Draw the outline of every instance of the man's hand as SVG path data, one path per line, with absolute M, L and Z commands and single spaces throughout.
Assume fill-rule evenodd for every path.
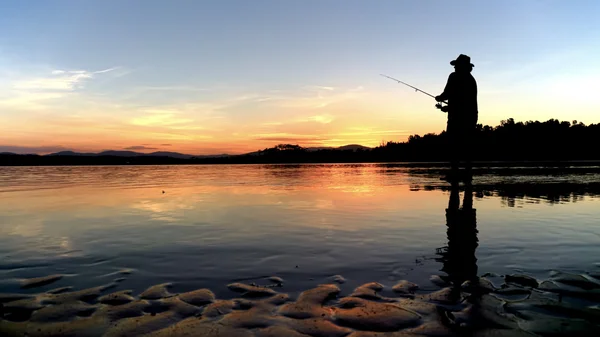
M 442 102 L 445 100 L 440 96 L 442 95 L 439 95 L 435 97 L 435 100 L 438 102 Z
M 444 112 L 448 112 L 449 108 L 448 109 L 448 105 L 442 105 L 442 103 L 438 103 L 434 106 L 438 109 L 439 109 Z

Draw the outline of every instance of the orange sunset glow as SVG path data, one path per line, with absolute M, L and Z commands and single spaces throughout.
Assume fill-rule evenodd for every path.
M 108 10 L 99 4 L 76 2 L 70 5 L 51 4 L 7 7 L 0 28 L 0 152 L 44 154 L 61 151 L 97 152 L 102 150 L 167 151 L 191 154 L 241 154 L 285 143 L 314 147 L 356 144 L 372 147 L 388 141 L 405 141 L 411 134 L 440 133 L 445 127 L 446 115 L 433 107 L 435 100 L 380 76 L 381 72 L 398 78 L 435 95 L 440 94 L 452 67 L 447 63 L 461 53 L 470 55 L 475 65 L 473 73 L 479 85 L 479 123 L 493 125 L 511 117 L 518 121 L 557 119 L 596 122 L 594 83 L 600 74 L 597 62 L 597 26 L 579 16 L 588 15 L 569 7 L 517 2 L 510 6 L 474 2 L 468 5 L 438 4 L 434 9 L 420 3 L 386 2 L 378 6 L 338 2 L 320 6 L 264 4 L 241 11 L 224 4 L 195 3 L 183 6 L 121 4 L 119 10 Z M 459 34 L 449 38 L 447 26 Z M 508 21 L 512 24 L 507 29 L 496 29 Z M 523 12 L 538 14 L 522 17 Z

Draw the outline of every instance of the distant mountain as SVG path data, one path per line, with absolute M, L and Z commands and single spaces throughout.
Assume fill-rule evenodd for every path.
M 143 154 L 146 156 L 168 157 L 183 159 L 188 159 L 196 156 L 191 155 L 183 154 L 175 152 L 159 151 L 158 152 L 154 152 L 147 154 Z
M 98 154 L 90 153 L 80 153 L 72 151 L 61 151 L 59 152 L 53 153 L 46 155 L 49 156 L 95 156 Z
M 360 150 L 368 150 L 372 148 L 356 144 L 349 144 L 351 145 L 347 145 L 339 147 L 336 149 L 343 150 L 351 150 L 355 151 Z
M 106 156 L 127 157 L 134 157 L 143 156 L 147 154 L 130 151 L 124 151 L 110 150 L 106 150 L 95 155 L 100 156 Z
M 196 155 L 184 154 L 176 152 L 161 151 L 149 153 L 144 153 L 122 150 L 107 150 L 97 153 L 86 153 L 70 151 L 62 151 L 45 155 L 46 156 L 66 156 L 89 157 L 102 156 L 125 157 L 166 157 L 180 159 L 187 159 L 196 158 L 200 159 L 207 158 L 221 158 L 231 156 L 227 154 L 205 155 Z M 339 147 L 316 147 L 304 148 L 308 151 L 311 152 L 322 150 L 351 150 L 355 151 L 359 149 L 366 150 L 371 148 L 355 144 L 351 144 Z M 243 154 L 246 155 L 258 155 L 259 151 Z M 12 153 L 2 153 L 6 155 Z
M 163 151 L 159 152 L 154 152 L 147 154 L 143 154 L 146 156 L 168 157 L 169 157 L 181 159 L 200 158 L 211 158 L 226 157 L 230 155 L 226 154 L 206 155 L 193 155 L 183 154 L 175 152 L 170 152 Z
M 356 151 L 359 149 L 366 150 L 370 150 L 371 148 L 365 146 L 354 144 L 349 144 L 351 145 L 347 145 L 338 147 L 329 147 L 325 146 L 321 147 L 314 147 L 302 148 L 305 150 L 309 152 L 314 152 L 324 150 L 339 150 L 344 151 L 349 150 Z M 260 154 L 260 151 L 256 151 L 252 152 L 243 154 L 244 155 L 255 156 Z
M 180 159 L 201 158 L 211 158 L 224 157 L 228 156 L 227 154 L 207 155 L 195 155 L 183 154 L 175 152 L 169 152 L 163 151 L 148 153 L 144 153 L 129 151 L 108 150 L 97 153 L 82 153 L 71 151 L 63 151 L 46 155 L 47 156 L 76 156 L 80 157 L 85 156 L 91 157 L 96 156 L 102 156 L 125 157 L 167 157 Z
M 369 150 L 370 148 L 365 146 L 354 144 L 349 144 L 351 145 L 347 145 L 338 147 L 310 147 L 305 149 L 309 151 L 330 150 L 340 150 L 344 151 L 349 150 L 355 151 L 360 149 L 363 150 Z
M 226 154 L 218 154 L 214 155 L 198 155 L 192 157 L 194 158 L 218 158 L 229 157 L 232 155 Z

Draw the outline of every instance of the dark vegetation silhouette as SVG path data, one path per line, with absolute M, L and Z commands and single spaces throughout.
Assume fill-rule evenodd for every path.
M 543 122 L 536 121 L 516 122 L 511 118 L 502 121 L 497 127 L 478 124 L 473 135 L 472 156 L 473 160 L 484 161 L 521 161 L 552 160 L 600 160 L 600 152 L 591 149 L 600 147 L 600 124 L 593 124 L 587 125 L 576 121 L 570 122 L 553 119 Z M 388 153 L 397 153 L 398 160 L 440 160 L 444 161 L 450 159 L 447 149 L 447 135 L 445 131 L 440 134 L 431 134 L 410 136 L 406 143 L 387 143 L 383 152 Z
M 369 149 L 360 148 L 347 150 L 337 149 L 326 149 L 314 150 L 291 144 L 283 144 L 248 154 L 216 157 L 208 157 L 176 158 L 164 156 L 146 156 L 128 157 L 104 155 L 100 156 L 71 156 L 67 155 L 55 156 L 0 154 L 0 165 L 148 165 L 171 164 L 241 164 L 264 163 L 347 163 L 370 162 L 446 162 L 450 160 L 448 134 L 444 131 L 438 134 L 430 133 L 423 135 L 411 135 L 406 142 L 388 142 L 377 147 Z M 570 122 L 553 119 L 543 122 L 536 121 L 516 122 L 512 117 L 495 126 L 477 124 L 473 137 L 472 150 L 472 159 L 476 161 L 547 161 L 552 162 L 569 161 L 600 160 L 600 124 L 586 124 L 576 121 Z

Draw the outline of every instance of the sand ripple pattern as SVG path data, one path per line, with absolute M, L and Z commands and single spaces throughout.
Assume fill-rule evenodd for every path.
M 130 290 L 115 291 L 116 283 L 75 291 L 67 287 L 36 294 L 1 294 L 0 336 L 107 336 L 150 336 L 157 337 L 174 336 L 271 337 L 278 336 L 301 337 L 346 337 L 443 336 L 600 336 L 600 311 L 597 304 L 586 307 L 576 307 L 561 300 L 567 296 L 599 300 L 600 281 L 594 277 L 556 273 L 552 280 L 539 281 L 523 275 L 510 275 L 503 277 L 504 283 L 497 287 L 486 277 L 458 286 L 447 287 L 431 292 L 420 292 L 418 285 L 404 280 L 391 287 L 373 282 L 357 287 L 351 295 L 342 298 L 337 284 L 323 284 L 303 292 L 295 299 L 277 290 L 283 289 L 283 279 L 271 278 L 272 285 L 261 286 L 254 284 L 234 283 L 227 285 L 235 299 L 217 299 L 210 289 L 201 289 L 179 294 L 171 292 L 172 284 L 167 283 L 154 285 L 135 297 Z M 53 275 L 23 282 L 24 287 L 47 284 L 60 277 Z M 386 292 L 394 296 L 382 296 Z

